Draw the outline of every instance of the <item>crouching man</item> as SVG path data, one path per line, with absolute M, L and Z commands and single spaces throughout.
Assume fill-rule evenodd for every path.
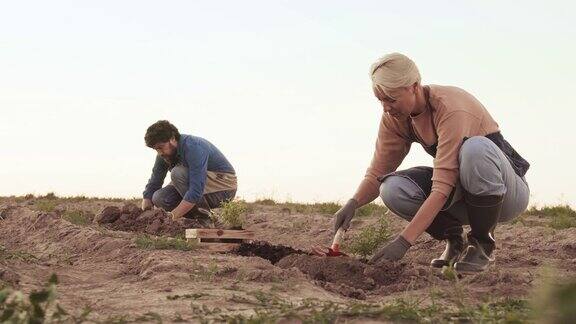
M 221 203 L 235 198 L 237 188 L 237 179 L 234 168 L 216 146 L 205 139 L 196 136 L 180 134 L 177 128 L 166 120 L 161 120 L 150 126 L 145 135 L 145 142 L 147 146 L 155 150 L 157 154 L 151 176 L 143 193 L 142 209 L 146 210 L 155 206 L 169 212 L 174 220 L 182 217 L 202 219 L 206 220 L 210 208 L 220 207 Z M 168 171 L 170 171 L 171 182 L 162 188 L 163 183 Z

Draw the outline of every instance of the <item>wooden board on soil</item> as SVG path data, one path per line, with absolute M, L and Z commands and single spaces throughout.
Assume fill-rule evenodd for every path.
M 250 242 L 255 236 L 253 231 L 245 230 L 208 229 L 202 228 L 200 229 L 186 229 L 185 236 L 188 241 L 196 241 L 202 249 L 205 249 L 214 252 L 228 252 L 233 250 L 238 247 L 241 243 Z

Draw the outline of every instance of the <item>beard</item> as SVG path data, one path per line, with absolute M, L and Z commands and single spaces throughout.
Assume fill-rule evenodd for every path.
M 160 155 L 168 164 L 169 166 L 173 166 L 178 162 L 177 159 L 177 150 L 176 146 L 172 146 L 172 153 L 167 155 Z

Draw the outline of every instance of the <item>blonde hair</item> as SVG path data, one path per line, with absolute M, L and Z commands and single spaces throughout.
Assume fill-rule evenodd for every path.
M 404 55 L 399 53 L 390 53 L 378 59 L 370 68 L 370 76 L 374 87 L 376 87 L 383 91 L 386 96 L 393 98 L 390 94 L 391 90 L 403 87 L 411 86 L 412 84 L 421 82 L 421 77 L 418 69 L 415 63 L 411 59 Z

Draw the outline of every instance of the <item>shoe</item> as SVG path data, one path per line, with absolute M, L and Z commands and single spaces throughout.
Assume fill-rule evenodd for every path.
M 431 261 L 431 266 L 437 268 L 441 268 L 445 266 L 450 266 L 454 264 L 458 260 L 462 253 L 464 249 L 464 241 L 461 233 L 456 235 L 453 235 L 447 238 L 447 242 L 445 250 L 439 258 L 436 258 Z
M 441 268 L 453 264 L 461 254 L 464 248 L 464 241 L 462 235 L 463 231 L 461 221 L 446 211 L 440 211 L 426 230 L 432 237 L 438 240 L 446 240 L 447 242 L 446 248 L 440 257 L 432 260 L 431 265 L 432 267 Z
M 462 258 L 454 264 L 454 269 L 458 272 L 481 272 L 485 270 L 495 259 L 490 257 L 494 248 L 494 247 L 490 245 L 486 246 L 470 235 L 468 235 L 468 240 L 469 245 L 467 246 Z
M 495 248 L 495 244 L 494 231 L 501 213 L 504 195 L 476 196 L 466 192 L 464 194 L 471 230 L 468 234 L 468 245 L 461 260 L 455 263 L 455 270 L 461 272 L 475 272 L 484 271 L 490 263 L 494 261 L 492 254 Z

